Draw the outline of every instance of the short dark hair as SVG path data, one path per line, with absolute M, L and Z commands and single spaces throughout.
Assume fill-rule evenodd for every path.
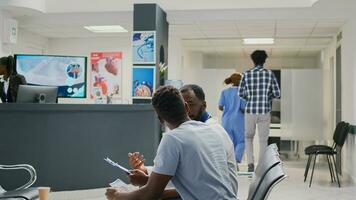
M 3 57 L 1 57 L 0 60 L 0 65 L 2 65 L 6 67 L 7 71 L 10 75 L 15 74 L 16 74 L 15 64 L 15 60 L 13 56 L 9 55 L 11 56 Z
M 255 51 L 251 54 L 251 58 L 253 61 L 255 65 L 263 65 L 268 57 L 267 53 L 265 52 L 267 51 L 261 50 L 257 50 Z
M 186 84 L 188 85 L 184 85 L 180 90 L 181 93 L 188 92 L 190 90 L 192 90 L 197 98 L 202 101 L 205 101 L 205 94 L 202 88 L 199 86 L 195 84 Z
M 155 93 L 152 99 L 152 104 L 156 111 L 158 115 L 164 119 L 166 121 L 170 123 L 178 123 L 182 121 L 187 118 L 187 114 L 185 108 L 185 104 L 182 96 L 179 91 L 179 90 L 172 86 L 161 86 Z

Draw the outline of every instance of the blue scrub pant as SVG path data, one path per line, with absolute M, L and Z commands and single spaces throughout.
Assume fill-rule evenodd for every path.
M 245 148 L 245 136 L 244 132 L 240 132 L 233 127 L 224 127 L 227 132 L 229 135 L 233 143 L 234 148 L 235 152 L 236 161 L 239 163 L 241 162 L 244 152 Z

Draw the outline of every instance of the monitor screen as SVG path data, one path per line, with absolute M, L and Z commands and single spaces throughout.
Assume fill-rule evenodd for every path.
M 18 93 L 16 102 L 19 103 L 57 103 L 57 98 L 58 88 L 56 87 L 50 86 L 52 87 L 46 86 L 37 86 L 23 85 L 19 85 Z
M 86 57 L 72 56 L 62 56 L 40 55 L 15 55 L 17 72 L 25 77 L 28 84 L 32 85 L 47 86 L 58 86 L 58 97 L 71 98 L 86 98 L 86 73 L 87 59 Z

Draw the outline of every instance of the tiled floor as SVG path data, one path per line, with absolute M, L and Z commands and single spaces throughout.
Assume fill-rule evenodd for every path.
M 286 179 L 275 187 L 270 194 L 269 199 L 274 200 L 318 200 L 316 199 L 325 200 L 356 200 L 356 186 L 352 184 L 346 177 L 342 177 L 342 187 L 338 188 L 337 183 L 331 184 L 329 172 L 326 164 L 318 164 L 314 174 L 314 180 L 311 188 L 308 187 L 308 183 L 303 183 L 303 178 L 305 162 L 303 161 L 297 162 L 285 162 L 285 168 L 288 175 L 288 179 Z M 55 192 L 51 193 L 51 200 L 105 200 L 105 189 L 101 188 L 101 189 L 88 190 L 65 192 Z M 244 177 L 239 177 L 239 196 L 241 200 L 243 200 L 247 198 L 248 189 L 251 179 Z

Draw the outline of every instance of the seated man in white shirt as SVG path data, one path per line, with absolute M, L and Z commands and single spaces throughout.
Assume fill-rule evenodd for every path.
M 216 120 L 210 116 L 206 110 L 207 106 L 205 99 L 205 94 L 203 90 L 200 86 L 193 84 L 189 84 L 183 86 L 180 91 L 185 101 L 189 107 L 189 117 L 193 120 L 204 122 L 213 128 L 218 130 L 220 134 L 223 138 L 224 144 L 224 148 L 226 152 L 228 160 L 229 174 L 230 178 L 235 194 L 237 195 L 238 190 L 237 171 L 237 167 L 235 158 L 235 154 L 232 142 L 224 128 L 219 124 L 218 124 Z M 144 165 L 144 160 L 143 155 L 138 152 L 133 153 L 129 153 L 129 162 L 132 168 L 140 170 L 144 172 L 148 175 L 148 169 Z M 130 181 L 134 184 L 142 186 L 146 183 L 135 180 L 133 177 Z M 164 196 L 174 197 L 174 191 L 170 190 L 170 192 L 166 191 Z M 178 194 L 175 195 L 178 196 Z
M 171 180 L 182 199 L 237 199 L 229 176 L 226 153 L 223 147 L 224 143 L 220 133 L 215 129 L 203 123 L 190 120 L 187 114 L 189 107 L 184 101 L 178 90 L 171 86 L 166 86 L 158 89 L 153 98 L 152 102 L 161 123 L 165 124 L 171 130 L 163 135 L 161 142 L 158 148 L 154 163 L 153 171 L 148 178 L 147 184 L 134 192 L 124 193 L 116 189 L 112 188 L 107 189 L 106 195 L 109 200 L 132 199 L 136 200 L 145 199 L 159 199 L 161 196 L 168 182 Z M 139 173 L 143 173 L 139 170 L 133 170 L 134 174 Z

